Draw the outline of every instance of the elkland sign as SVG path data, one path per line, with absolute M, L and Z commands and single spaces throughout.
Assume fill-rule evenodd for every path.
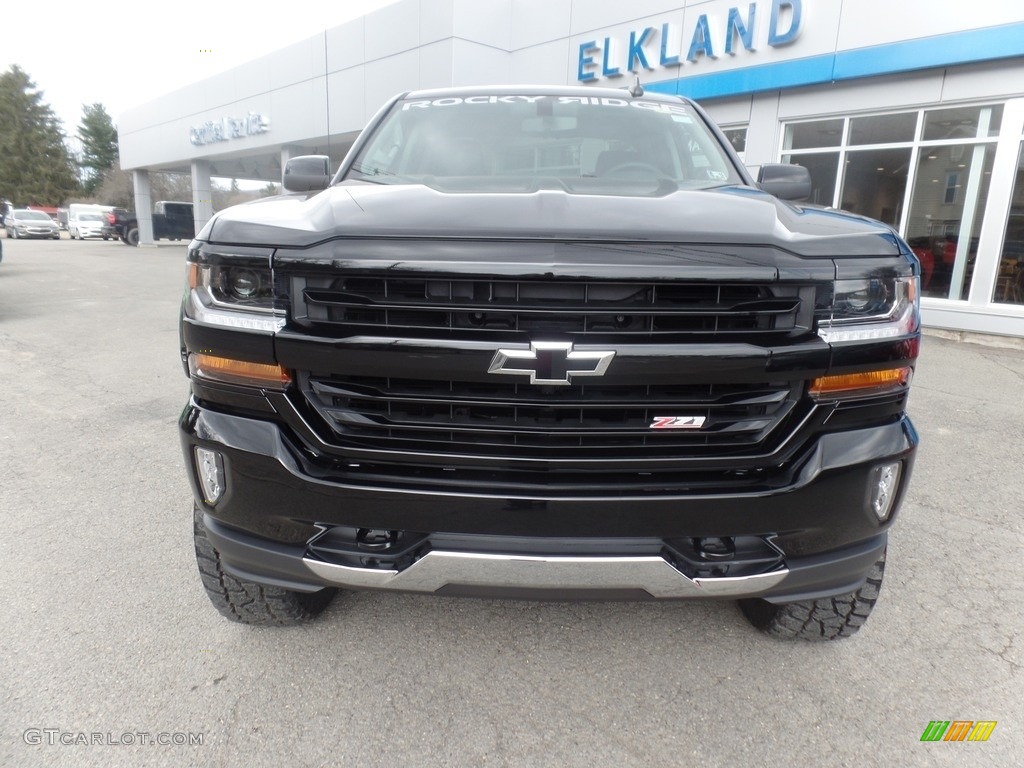
M 642 70 L 653 71 L 657 68 L 679 68 L 686 62 L 697 64 L 701 56 L 714 60 L 722 54 L 735 55 L 741 50 L 753 52 L 763 43 L 775 48 L 793 42 L 801 32 L 802 0 L 771 0 L 771 2 L 752 2 L 747 6 L 736 6 L 721 14 L 702 13 L 680 33 L 679 26 L 671 22 L 630 31 L 627 38 L 606 37 L 601 40 L 591 40 L 579 44 L 577 76 L 581 82 L 594 81 L 601 77 L 608 78 L 620 77 L 627 72 L 638 73 Z

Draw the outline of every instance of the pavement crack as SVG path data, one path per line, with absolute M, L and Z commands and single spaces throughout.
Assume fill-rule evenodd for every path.
M 1011 674 L 1015 674 L 1024 668 L 1021 664 L 1007 657 L 1006 655 L 1014 646 L 1014 639 L 1010 638 L 1002 649 L 998 651 L 988 650 L 988 652 L 998 657 L 1010 666 L 1011 670 Z
M 1018 370 L 1003 363 L 989 355 L 981 355 L 988 362 L 1010 373 L 1019 379 L 1024 380 L 1024 371 Z

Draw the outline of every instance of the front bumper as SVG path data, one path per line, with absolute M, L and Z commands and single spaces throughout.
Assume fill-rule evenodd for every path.
M 600 497 L 515 497 L 505 493 L 463 493 L 370 486 L 345 481 L 344 472 L 326 479 L 306 471 L 309 459 L 276 422 L 222 413 L 193 403 L 188 404 L 180 420 L 182 442 L 194 491 L 210 539 L 228 572 L 249 580 L 306 592 L 334 586 L 448 594 L 485 594 L 534 597 L 620 597 L 624 598 L 759 597 L 780 602 L 845 593 L 857 589 L 886 546 L 886 531 L 892 523 L 912 470 L 918 437 L 906 416 L 883 426 L 820 435 L 804 452 L 790 482 L 783 487 L 718 493 Z M 894 460 L 902 463 L 900 486 L 891 515 L 880 521 L 867 506 L 867 483 L 874 467 Z M 216 450 L 223 459 L 226 490 L 213 506 L 204 503 L 193 460 L 195 446 Z M 730 560 L 703 563 L 690 544 L 713 538 L 738 542 Z M 356 544 L 361 531 L 383 532 L 394 537 L 394 550 L 382 553 Z M 343 543 L 324 546 L 331 537 Z
M 304 592 L 316 591 L 322 588 L 374 589 L 447 595 L 464 595 L 542 599 L 626 599 L 737 598 L 758 597 L 779 603 L 851 592 L 862 585 L 869 569 L 885 552 L 887 536 L 883 533 L 865 542 L 820 556 L 790 559 L 768 571 L 738 576 L 697 574 L 667 554 L 588 556 L 532 555 L 504 552 L 484 552 L 462 549 L 430 549 L 403 569 L 344 565 L 315 558 L 305 547 L 282 546 L 227 528 L 208 515 L 203 517 L 208 537 L 220 554 L 222 566 L 236 577 Z M 550 548 L 552 542 L 536 540 L 538 550 Z M 627 546 L 638 546 L 642 542 L 630 541 Z
M 17 229 L 16 231 L 18 239 L 59 239 L 60 235 L 58 230 Z

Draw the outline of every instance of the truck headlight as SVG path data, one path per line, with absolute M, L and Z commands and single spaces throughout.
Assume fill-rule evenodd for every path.
M 248 269 L 249 268 L 230 268 L 223 277 L 224 287 L 231 297 L 240 302 L 256 302 L 269 299 L 272 307 L 272 295 L 269 290 L 269 271 Z
M 270 268 L 247 265 L 212 264 L 190 261 L 187 265 L 187 278 L 186 314 L 191 318 L 206 324 L 256 331 L 276 332 L 284 326 L 284 313 L 275 308 L 272 275 Z
M 271 273 L 269 269 L 244 266 L 216 265 L 190 262 L 188 266 L 188 287 L 200 294 L 205 303 L 218 304 L 228 307 L 260 311 L 274 311 Z
M 871 277 L 866 279 L 838 280 L 834 282 L 831 306 L 819 313 L 818 335 L 828 343 L 894 338 L 915 333 L 919 327 L 919 302 L 918 277 Z

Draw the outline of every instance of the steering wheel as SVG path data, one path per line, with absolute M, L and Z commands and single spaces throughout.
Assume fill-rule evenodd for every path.
M 642 172 L 643 178 L 651 175 L 655 178 L 660 178 L 665 175 L 663 171 L 652 164 L 638 161 L 629 161 L 611 167 L 605 170 L 601 175 L 604 176 L 610 176 L 619 174 L 625 171 L 629 175 L 641 175 L 634 172 Z

